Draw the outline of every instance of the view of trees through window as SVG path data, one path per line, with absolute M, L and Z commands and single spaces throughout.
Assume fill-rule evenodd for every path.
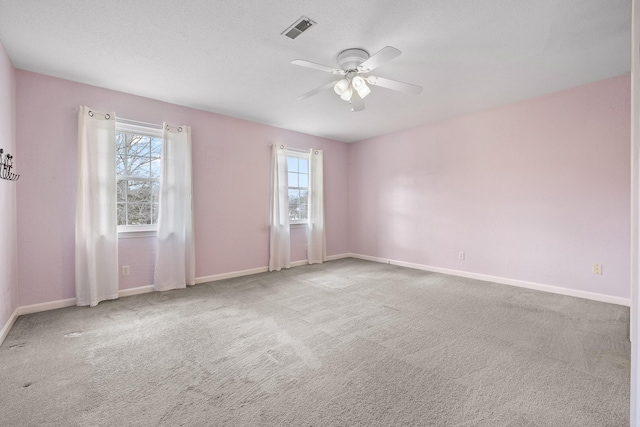
M 308 171 L 309 162 L 307 158 L 292 157 L 288 157 L 288 185 L 289 207 L 289 217 L 290 221 L 306 221 L 308 218 L 308 192 L 309 170 Z
M 116 164 L 117 186 L 117 213 L 118 225 L 148 225 L 157 223 L 158 201 L 159 196 L 160 160 L 162 145 L 162 137 L 134 133 L 116 132 Z

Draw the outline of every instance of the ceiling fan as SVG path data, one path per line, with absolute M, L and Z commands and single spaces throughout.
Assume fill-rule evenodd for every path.
M 390 46 L 386 46 L 371 57 L 368 52 L 359 48 L 352 48 L 341 51 L 337 56 L 337 62 L 340 68 L 335 68 L 299 59 L 291 61 L 292 64 L 327 72 L 343 77 L 326 84 L 297 97 L 296 100 L 303 100 L 332 87 L 341 99 L 350 102 L 353 112 L 365 110 L 364 99 L 371 91 L 368 84 L 407 93 L 418 94 L 422 91 L 422 87 L 415 85 L 375 76 L 369 74 L 372 70 L 400 55 L 402 51 Z

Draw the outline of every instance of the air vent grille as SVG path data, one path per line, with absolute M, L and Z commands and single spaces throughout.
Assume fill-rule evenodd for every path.
M 304 16 L 303 16 L 281 33 L 286 37 L 292 40 L 296 38 L 301 34 L 306 31 L 317 23 Z

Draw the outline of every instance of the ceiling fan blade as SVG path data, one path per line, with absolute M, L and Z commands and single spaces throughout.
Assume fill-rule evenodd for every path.
M 352 106 L 351 110 L 352 112 L 356 112 L 363 111 L 365 108 L 364 100 L 362 99 L 356 91 L 354 91 L 350 102 Z
M 360 70 L 363 72 L 368 72 L 389 61 L 400 55 L 402 52 L 395 48 L 390 46 L 386 46 L 375 54 L 367 59 L 363 63 L 358 66 L 358 70 Z
M 291 61 L 292 64 L 305 67 L 314 69 L 327 72 L 334 74 L 342 75 L 346 73 L 342 70 L 315 63 L 309 61 L 296 59 L 296 60 Z
M 367 82 L 373 85 L 379 86 L 390 89 L 402 92 L 414 94 L 418 94 L 422 91 L 422 87 L 415 85 L 384 78 L 375 76 L 368 76 L 366 79 Z
M 296 101 L 304 100 L 334 86 L 338 81 L 338 80 L 327 83 L 327 84 L 324 85 L 310 91 L 295 98 Z

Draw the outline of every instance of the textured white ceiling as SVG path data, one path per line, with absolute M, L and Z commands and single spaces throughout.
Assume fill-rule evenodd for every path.
M 631 0 L 321 0 L 182 0 L 0 0 L 0 38 L 17 68 L 27 70 L 329 138 L 349 142 L 532 97 L 630 72 Z M 388 45 L 400 49 L 404 54 L 376 69 L 375 75 L 424 86 L 422 94 L 415 96 L 375 87 L 366 99 L 366 111 L 355 113 L 330 89 L 302 102 L 293 98 L 334 79 L 333 75 L 289 64 L 295 58 L 335 66 L 335 56 L 345 48 L 358 47 L 373 53 Z M 292 42 L 279 34 L 303 14 L 318 24 Z

